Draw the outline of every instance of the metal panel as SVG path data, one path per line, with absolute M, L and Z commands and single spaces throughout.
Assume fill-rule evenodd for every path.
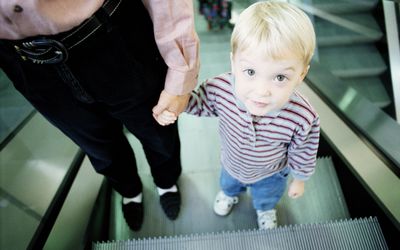
M 307 85 L 301 85 L 301 92 L 305 94 L 317 110 L 320 115 L 322 132 L 326 135 L 327 140 L 336 146 L 338 155 L 342 157 L 343 161 L 348 163 L 350 169 L 363 185 L 366 189 L 377 202 L 392 221 L 395 226 L 400 230 L 400 197 L 398 191 L 400 188 L 400 180 L 375 153 L 371 148 L 360 139 L 358 135 L 353 132 L 320 98 L 317 94 L 312 91 Z M 343 98 L 336 98 L 337 102 Z
M 61 210 L 45 244 L 43 249 L 53 250 L 51 249 L 66 250 L 73 249 L 77 250 L 84 249 L 86 231 L 92 211 L 95 209 L 94 206 L 102 181 L 104 177 L 96 173 L 87 157 L 86 157 L 80 168 L 78 173 L 71 187 Z
M 384 10 L 386 31 L 388 45 L 390 64 L 392 81 L 393 85 L 392 84 L 393 91 L 396 114 L 397 122 L 400 123 L 400 48 L 398 19 L 398 15 L 396 13 L 396 7 L 399 14 L 400 7 L 399 4 L 389 1 L 383 1 L 383 6 Z

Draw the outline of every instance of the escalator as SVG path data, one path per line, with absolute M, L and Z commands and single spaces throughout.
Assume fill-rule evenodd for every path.
M 380 49 L 380 43 L 384 37 L 384 28 L 377 20 L 376 13 L 381 4 L 379 0 L 345 1 L 347 0 L 335 1 L 318 0 L 304 1 L 295 0 L 291 2 L 296 4 L 312 16 L 316 31 L 318 47 L 315 59 L 322 65 L 328 69 L 343 82 L 354 89 L 380 108 L 384 108 L 390 105 L 392 101 L 388 91 L 392 87 L 383 80 L 387 78 L 388 70 L 387 63 Z
M 327 223 L 311 224 L 287 227 L 282 227 L 266 232 L 256 230 L 201 234 L 168 238 L 145 239 L 103 243 L 96 243 L 92 249 L 113 249 L 117 250 L 130 249 L 156 250 L 161 249 L 181 250 L 194 249 L 227 250 L 256 249 L 302 249 L 306 250 L 315 249 L 330 249 L 334 250 L 339 249 L 388 249 L 380 230 L 379 224 L 376 219 L 362 219 L 358 220 L 346 220 Z
M 379 1 L 341 1 L 330 4 L 311 1 L 295 1 L 306 10 L 313 12 L 318 38 L 318 50 L 308 78 L 300 91 L 306 94 L 321 115 L 322 136 L 315 175 L 307 182 L 304 196 L 296 200 L 289 199 L 286 194 L 277 206 L 279 226 L 276 230 L 257 231 L 256 215 L 248 193 L 242 195 L 239 203 L 228 217 L 219 217 L 212 212 L 213 199 L 218 190 L 219 166 L 219 139 L 216 119 L 194 117 L 184 114 L 180 118 L 179 126 L 181 138 L 183 172 L 179 182 L 182 192 L 182 209 L 177 221 L 169 221 L 162 212 L 144 153 L 138 140 L 132 134 L 126 134 L 135 152 L 144 188 L 145 219 L 142 229 L 137 232 L 130 231 L 123 218 L 121 207 L 121 197 L 110 189 L 101 176 L 95 173 L 78 148 L 36 113 L 32 113 L 14 124 L 23 124 L 14 127 L 3 142 L 0 154 L 1 163 L 0 202 L 0 249 L 217 249 L 400 249 L 400 243 L 397 238 L 400 232 L 400 177 L 396 151 L 400 153 L 400 143 L 396 146 L 400 133 L 400 125 L 393 125 L 393 119 L 380 110 L 394 104 L 385 75 L 390 67 L 377 45 L 386 36 L 375 16 Z M 200 52 L 202 64 L 199 79 L 204 79 L 229 70 L 230 29 L 208 32 L 202 16 L 196 15 L 196 26 L 201 42 Z M 378 130 L 387 130 L 392 136 L 390 146 L 366 136 Z M 238 0 L 233 3 L 236 11 L 243 9 L 252 1 Z M 349 112 L 353 106 L 362 103 L 368 112 Z M 356 113 L 364 119 L 375 121 L 365 128 Z M 343 61 L 340 50 L 351 57 Z M 362 31 L 373 33 L 365 36 L 359 33 L 360 27 Z M 349 65 L 357 61 L 369 65 Z
M 290 249 L 291 245 L 301 246 L 304 235 L 295 233 L 289 237 L 295 237 L 294 243 L 274 245 L 272 238 L 278 241 L 282 240 L 279 230 L 262 233 L 257 236 L 252 236 L 253 231 L 257 226 L 255 213 L 252 207 L 249 194 L 243 195 L 239 204 L 228 217 L 221 218 L 213 214 L 212 206 L 215 195 L 218 191 L 219 162 L 216 147 L 209 148 L 209 145 L 218 145 L 217 121 L 209 118 L 200 118 L 183 115 L 180 121 L 180 128 L 182 144 L 183 172 L 180 182 L 183 200 L 183 209 L 177 222 L 172 222 L 166 219 L 158 203 L 158 199 L 149 173 L 144 170 L 142 178 L 145 182 L 145 193 L 150 197 L 145 200 L 146 214 L 152 218 L 145 217 L 143 229 L 138 232 L 131 232 L 124 222 L 119 203 L 121 197 L 114 193 L 111 221 L 115 223 L 110 229 L 108 243 L 96 243 L 93 249 L 128 249 L 129 247 L 141 249 L 181 249 L 226 249 L 260 249 L 266 249 L 267 245 L 274 249 Z M 343 2 L 330 5 L 317 1 L 300 1 L 314 4 L 315 9 L 332 12 L 337 18 L 340 14 L 339 25 L 327 21 L 325 12 L 320 19 L 317 15 L 314 20 L 318 35 L 318 45 L 316 61 L 336 79 L 340 81 L 342 86 L 354 88 L 358 95 L 380 108 L 390 105 L 391 100 L 379 76 L 385 73 L 387 67 L 381 55 L 374 45 L 383 35 L 377 23 L 370 13 L 377 7 L 377 1 L 370 1 L 366 4 Z M 368 226 L 359 231 L 351 226 L 357 213 L 347 207 L 346 200 L 351 195 L 344 195 L 341 187 L 342 183 L 337 177 L 336 168 L 347 168 L 340 153 L 333 153 L 331 137 L 344 132 L 338 126 L 336 131 L 332 131 L 328 127 L 329 135 L 324 134 L 324 123 L 330 123 L 331 117 L 325 115 L 322 127 L 325 145 L 318 160 L 316 174 L 307 183 L 305 196 L 298 200 L 294 200 L 284 197 L 278 205 L 278 219 L 280 226 L 294 232 L 302 225 L 322 234 L 311 236 L 322 240 L 316 243 L 309 240 L 304 249 L 387 249 L 386 242 L 382 243 L 380 236 L 380 229 L 369 231 Z M 202 66 L 199 79 L 204 79 L 228 70 L 230 32 L 225 30 L 214 32 L 204 31 L 206 25 L 202 19 L 196 19 L 197 28 L 201 43 Z M 348 223 L 350 229 L 348 236 L 323 237 L 320 227 L 327 227 L 328 235 L 335 235 L 334 224 L 339 222 Z M 351 28 L 369 27 L 368 35 L 348 29 L 349 23 Z M 246 1 L 233 2 L 238 10 L 246 7 Z M 139 142 L 131 138 L 132 148 L 140 152 Z M 372 222 L 377 224 L 378 218 L 371 219 L 367 217 L 359 220 Z M 196 140 L 196 154 L 189 151 Z M 345 237 L 347 244 L 341 245 Z M 373 239 L 371 244 L 366 238 Z M 344 55 L 350 58 L 342 60 Z M 394 177 L 397 184 L 399 177 Z M 367 213 L 360 213 L 364 218 Z M 345 191 L 352 194 L 351 189 Z M 346 235 L 346 229 L 342 227 L 343 231 Z M 372 211 L 364 209 L 374 215 Z M 247 237 L 252 238 L 246 242 Z

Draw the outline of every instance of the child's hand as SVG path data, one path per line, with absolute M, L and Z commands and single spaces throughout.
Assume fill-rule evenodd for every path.
M 303 195 L 304 191 L 304 181 L 299 180 L 295 179 L 290 183 L 288 192 L 288 196 L 294 199 L 299 197 Z
M 157 116 L 153 114 L 153 116 L 158 123 L 163 126 L 169 125 L 174 123 L 176 121 L 177 117 L 175 114 L 175 113 L 165 110 L 162 113 Z

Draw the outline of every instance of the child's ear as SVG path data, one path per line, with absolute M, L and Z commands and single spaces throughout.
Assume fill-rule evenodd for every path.
M 230 52 L 230 56 L 231 66 L 231 73 L 234 74 L 234 65 L 233 54 L 234 53 Z
M 307 65 L 307 67 L 305 67 L 301 75 L 301 81 L 299 82 L 302 82 L 307 74 L 310 68 L 310 65 Z

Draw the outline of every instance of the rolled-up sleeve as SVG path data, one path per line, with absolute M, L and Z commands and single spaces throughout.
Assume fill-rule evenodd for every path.
M 196 87 L 199 68 L 199 40 L 194 28 L 194 19 L 193 4 L 192 0 L 142 0 L 148 10 L 153 21 L 155 37 L 159 50 L 168 67 L 164 90 L 170 94 L 179 95 L 186 94 L 192 91 Z

